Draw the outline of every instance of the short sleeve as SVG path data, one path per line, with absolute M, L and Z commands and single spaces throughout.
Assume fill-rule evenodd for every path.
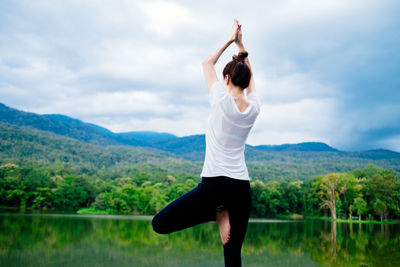
M 211 106 L 215 105 L 217 103 L 222 100 L 222 99 L 228 95 L 228 93 L 223 86 L 219 81 L 217 81 L 211 86 L 209 94 L 209 99 Z
M 260 101 L 258 96 L 256 92 L 253 92 L 247 95 L 247 100 L 251 102 L 252 102 L 252 103 L 256 108 L 259 113 L 260 111 Z

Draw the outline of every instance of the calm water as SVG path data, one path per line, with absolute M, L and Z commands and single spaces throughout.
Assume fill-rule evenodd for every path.
M 158 235 L 152 231 L 150 217 L 110 216 L 82 216 L 19 214 L 0 214 L 0 266 L 149 266 L 223 266 L 223 257 L 217 225 L 213 223 L 204 224 L 169 235 Z M 243 266 L 400 266 L 400 225 L 385 225 L 333 223 L 316 220 L 299 222 L 265 221 L 250 222 L 242 253 Z

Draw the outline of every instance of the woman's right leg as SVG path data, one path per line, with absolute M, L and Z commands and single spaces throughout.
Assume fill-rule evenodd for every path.
M 169 204 L 153 217 L 152 224 L 154 231 L 160 234 L 166 234 L 193 226 L 204 222 L 215 221 L 216 217 L 216 213 L 214 205 L 210 200 L 211 198 L 204 192 L 202 182 L 197 187 L 181 196 Z
M 224 246 L 224 251 L 225 267 L 241 267 L 241 252 L 242 246 L 247 230 L 248 222 L 250 214 L 251 200 L 251 190 L 250 185 L 248 181 L 237 181 L 231 180 L 232 187 L 231 188 L 230 200 L 227 205 L 227 209 L 229 214 L 230 228 L 230 237 L 228 242 Z

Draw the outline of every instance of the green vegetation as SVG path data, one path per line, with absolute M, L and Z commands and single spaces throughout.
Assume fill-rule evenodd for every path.
M 92 208 L 83 208 L 77 211 L 78 214 L 85 215 L 107 215 L 115 213 L 113 210 L 99 210 L 95 208 L 91 207 Z
M 78 174 L 85 174 L 92 176 L 98 173 L 100 169 L 117 173 L 123 173 L 123 169 L 128 169 L 134 166 L 141 171 L 155 175 L 162 174 L 159 178 L 168 175 L 178 176 L 187 175 L 198 176 L 201 171 L 204 157 L 204 147 L 200 152 L 199 137 L 195 136 L 182 138 L 179 144 L 166 143 L 162 149 L 170 150 L 176 153 L 146 147 L 130 146 L 105 146 L 95 145 L 57 134 L 28 127 L 19 126 L 0 122 L 0 164 L 13 163 L 23 166 L 31 164 L 36 165 L 51 165 L 58 161 L 65 167 Z M 357 168 L 363 168 L 369 164 L 373 164 L 381 168 L 392 169 L 400 174 L 400 153 L 383 151 L 353 153 L 325 151 L 318 152 L 308 151 L 265 151 L 251 147 L 246 147 L 246 159 L 250 175 L 253 179 L 262 181 L 265 183 L 276 180 L 282 181 L 307 180 L 320 174 L 343 172 L 349 172 Z M 173 146 L 183 146 L 180 150 Z
M 22 166 L 31 165 L 41 165 L 46 166 L 55 164 L 64 167 L 77 174 L 82 174 L 93 175 L 99 172 L 113 172 L 117 175 L 133 165 L 145 172 L 150 172 L 165 175 L 168 173 L 178 174 L 191 173 L 200 173 L 202 167 L 200 163 L 182 159 L 183 158 L 172 157 L 170 153 L 148 148 L 123 146 L 104 146 L 94 145 L 78 141 L 74 139 L 52 133 L 30 128 L 26 128 L 8 124 L 0 123 L 0 164 L 9 163 L 15 163 Z
M 204 135 L 199 135 L 180 138 L 167 134 L 137 133 L 115 134 L 103 128 L 59 115 L 44 116 L 15 110 L 0 105 L 0 199 L 0 207 L 49 211 L 79 211 L 86 214 L 154 214 L 171 201 L 199 184 L 204 155 Z M 292 218 L 329 216 L 333 218 L 346 219 L 352 218 L 383 221 L 400 217 L 400 193 L 398 175 L 400 171 L 400 153 L 382 150 L 356 153 L 339 152 L 322 143 L 293 145 L 246 147 L 246 155 L 253 193 L 252 217 Z M 122 145 L 124 144 L 151 145 L 157 148 Z
M 152 215 L 156 213 L 168 203 L 195 187 L 200 181 L 199 177 L 187 175 L 174 176 L 155 170 L 151 172 L 144 172 L 135 167 L 117 170 L 111 169 L 101 169 L 96 173 L 92 175 L 74 173 L 71 169 L 65 168 L 59 161 L 51 165 L 27 165 L 21 166 L 11 163 L 7 163 L 0 166 L 0 205 L 10 207 L 48 211 L 79 211 L 86 214 L 119 214 Z M 307 181 L 270 181 L 266 183 L 258 180 L 251 181 L 252 192 L 252 217 L 274 218 L 281 217 L 301 218 L 301 216 L 324 216 L 329 212 L 331 218 L 350 219 L 355 213 L 359 219 L 364 218 L 369 220 L 378 219 L 382 221 L 400 217 L 400 182 L 395 171 L 388 169 L 381 169 L 371 165 L 364 169 L 357 169 L 348 173 L 332 173 L 325 176 L 321 175 Z

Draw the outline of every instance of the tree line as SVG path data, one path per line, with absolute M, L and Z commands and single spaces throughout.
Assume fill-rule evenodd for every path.
M 27 209 L 47 211 L 77 211 L 84 208 L 90 208 L 94 211 L 112 214 L 154 215 L 168 203 L 181 195 L 197 186 L 200 181 L 200 177 L 189 175 L 172 175 L 150 170 L 146 171 L 133 167 L 123 171 L 101 169 L 93 175 L 76 173 L 71 169 L 65 168 L 60 165 L 19 165 L 12 163 L 5 163 L 0 166 L 0 206 L 23 210 Z M 351 172 L 331 173 L 324 175 L 319 175 L 307 181 L 274 180 L 267 182 L 256 180 L 251 180 L 252 194 L 252 217 L 269 218 L 297 214 L 305 216 L 328 216 L 332 218 L 350 219 L 356 216 L 360 219 L 390 220 L 400 218 L 400 182 L 395 171 L 391 169 L 384 169 L 370 165 L 362 169 L 356 169 Z

